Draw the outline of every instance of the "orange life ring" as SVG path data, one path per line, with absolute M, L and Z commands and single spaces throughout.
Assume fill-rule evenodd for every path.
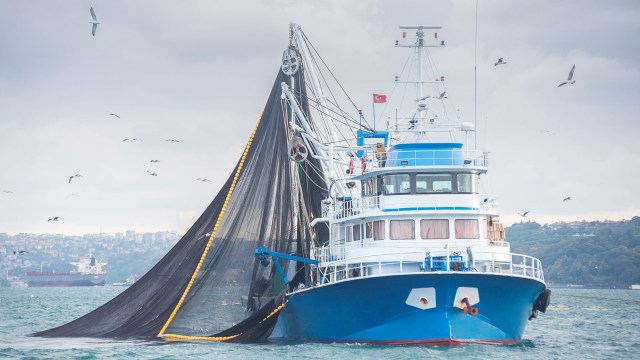
M 366 158 L 364 155 L 361 160 L 362 160 L 362 173 L 364 173 L 366 169 Z
M 349 165 L 349 174 L 353 174 L 354 172 L 354 163 L 353 159 L 351 159 Z

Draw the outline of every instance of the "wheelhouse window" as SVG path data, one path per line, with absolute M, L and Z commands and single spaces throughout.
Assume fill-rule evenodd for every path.
M 457 239 L 479 239 L 479 224 L 477 219 L 455 219 L 455 234 Z
M 373 224 L 373 230 L 374 240 L 384 240 L 385 238 L 385 222 L 384 220 L 380 220 L 378 221 L 374 221 Z
M 353 226 L 353 240 L 355 241 L 359 241 L 361 238 L 361 225 L 359 224 Z
M 477 193 L 478 174 L 469 173 L 458 173 L 457 176 L 457 189 L 458 193 Z
M 420 221 L 420 233 L 422 239 L 449 239 L 449 221 L 446 219 L 424 219 Z
M 411 192 L 411 179 L 409 174 L 395 174 L 393 175 L 385 175 L 382 177 L 383 189 L 383 195 L 400 194 L 407 194 Z
M 432 173 L 428 174 L 416 174 L 416 193 L 451 193 L 452 191 L 453 178 L 452 174 L 446 173 Z
M 390 220 L 390 240 L 413 240 L 415 237 L 415 224 L 414 220 Z
M 373 223 L 371 222 L 367 222 L 365 225 L 365 238 L 367 239 L 371 239 L 373 236 Z

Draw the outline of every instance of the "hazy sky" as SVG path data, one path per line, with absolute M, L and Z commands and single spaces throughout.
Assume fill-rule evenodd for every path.
M 185 1 L 6 1 L 0 2 L 0 188 L 14 193 L 0 193 L 0 232 L 67 233 L 174 230 L 184 233 L 212 199 L 238 159 L 268 96 L 288 41 L 288 22 L 298 22 L 358 105 L 370 116 L 372 92 L 389 94 L 407 54 L 405 50 L 393 49 L 393 41 L 401 37 L 400 24 L 441 24 L 440 37 L 448 46 L 433 53 L 440 72 L 446 76 L 448 92 L 466 121 L 473 121 L 474 25 L 475 1 L 263 1 L 241 2 Z M 478 147 L 491 152 L 487 192 L 499 195 L 503 222 L 519 221 L 518 212 L 530 210 L 530 219 L 543 222 L 604 218 L 619 219 L 640 215 L 640 95 L 640 1 L 494 1 L 480 0 L 478 15 Z M 102 23 L 92 38 L 89 9 L 92 5 Z M 576 63 L 575 85 L 556 88 Z M 493 63 L 501 56 L 509 63 L 496 68 Z M 78 172 L 84 176 L 68 184 L 68 177 Z M 142 138 L 143 142 L 121 142 L 122 138 Z M 210 178 L 212 183 L 195 182 L 196 177 Z M 53 215 L 63 218 L 59 223 L 47 222 Z M 108 115 L 109 110 L 121 115 L 120 119 Z M 572 196 L 574 200 L 562 203 L 563 196 Z M 179 139 L 180 143 L 167 143 L 164 139 Z M 156 178 L 148 175 L 147 170 L 160 174 Z

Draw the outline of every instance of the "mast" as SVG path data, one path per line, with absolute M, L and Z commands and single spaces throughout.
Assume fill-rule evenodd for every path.
M 399 83 L 416 83 L 416 111 L 419 125 L 422 127 L 426 118 L 428 110 L 426 99 L 431 96 L 425 96 L 423 86 L 428 83 L 437 83 L 433 81 L 424 81 L 423 66 L 423 51 L 425 47 L 440 47 L 444 46 L 443 44 L 439 45 L 425 45 L 424 38 L 424 29 L 437 30 L 443 27 L 440 25 L 402 25 L 398 27 L 403 30 L 416 30 L 416 34 L 417 38 L 415 44 L 411 45 L 403 45 L 396 43 L 395 47 L 405 47 L 414 48 L 416 55 L 417 77 L 417 81 L 395 81 Z M 424 132 L 420 132 L 421 136 L 425 134 Z
M 320 104 L 319 110 L 322 120 L 326 125 L 329 131 L 330 140 L 328 144 L 328 151 L 329 162 L 327 166 L 328 176 L 330 182 L 336 179 L 334 169 L 334 157 L 337 157 L 339 162 L 348 163 L 341 152 L 334 152 L 334 144 L 336 144 L 341 140 L 337 135 L 333 118 L 329 115 L 327 103 L 320 83 L 317 76 L 310 53 L 303 38 L 299 25 L 295 23 L 290 23 L 290 28 L 293 35 L 296 39 L 303 61 L 305 65 L 305 69 L 309 75 L 311 84 Z M 338 192 L 343 195 L 346 193 L 340 181 L 336 181 L 336 187 Z

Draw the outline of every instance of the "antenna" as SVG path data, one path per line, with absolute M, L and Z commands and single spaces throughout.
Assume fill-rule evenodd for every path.
M 478 16 L 478 0 L 476 0 L 475 28 L 474 52 L 474 128 L 477 129 L 477 28 L 478 20 L 477 22 Z M 474 150 L 477 150 L 477 131 L 474 131 Z

